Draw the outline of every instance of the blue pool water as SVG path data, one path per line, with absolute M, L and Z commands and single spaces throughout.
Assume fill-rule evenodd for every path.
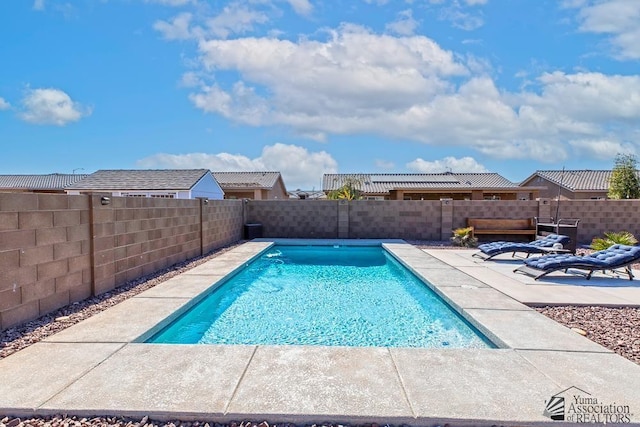
M 211 293 L 191 309 L 146 342 L 157 343 L 252 344 L 401 347 L 446 348 L 486 348 L 492 345 L 454 312 L 420 280 L 380 247 L 320 246 L 275 246 Z

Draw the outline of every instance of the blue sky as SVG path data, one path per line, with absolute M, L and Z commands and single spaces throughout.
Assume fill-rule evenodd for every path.
M 89 173 L 99 169 L 208 168 L 215 171 L 280 170 L 289 189 L 320 189 L 322 173 L 496 172 L 519 183 L 538 169 L 610 169 L 617 153 L 639 154 L 640 138 L 640 0 L 352 0 L 255 0 L 226 2 L 197 0 L 13 0 L 0 3 L 0 174 Z

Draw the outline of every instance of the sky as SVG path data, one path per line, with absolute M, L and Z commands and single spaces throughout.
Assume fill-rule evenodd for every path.
M 214 171 L 280 171 L 288 189 L 320 190 L 324 173 L 378 173 L 496 172 L 517 184 L 539 169 L 612 169 L 616 155 L 640 153 L 640 0 L 244 0 L 232 1 L 184 0 L 1 0 L 0 7 L 0 174 L 91 173 L 100 169 L 208 168 Z

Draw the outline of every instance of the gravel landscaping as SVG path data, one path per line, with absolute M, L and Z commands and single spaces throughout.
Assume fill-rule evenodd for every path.
M 68 306 L 23 325 L 0 332 L 0 360 L 22 349 L 62 330 L 185 271 L 203 263 L 244 242 L 241 241 L 201 257 L 184 262 L 161 271 L 153 275 L 141 278 L 126 284 L 113 291 Z M 622 308 L 561 306 L 563 307 L 535 307 L 537 311 L 585 336 L 595 342 L 640 365 L 640 308 Z M 193 422 L 155 422 L 146 418 L 137 420 L 119 417 L 102 417 L 86 418 L 61 416 L 23 419 L 4 417 L 0 413 L 0 427 L 45 426 L 149 426 L 168 427 L 172 426 L 249 427 L 296 427 L 291 424 L 275 424 L 248 422 L 222 425 L 217 423 Z M 421 248 L 458 249 L 445 242 L 408 241 Z M 340 426 L 336 424 L 322 424 L 328 426 Z M 636 264 L 634 269 L 640 269 Z

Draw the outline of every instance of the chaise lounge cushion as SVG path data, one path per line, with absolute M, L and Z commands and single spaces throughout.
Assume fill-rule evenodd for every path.
M 616 268 L 639 260 L 640 256 L 640 246 L 629 246 L 617 244 L 607 249 L 582 256 L 563 254 L 557 254 L 527 259 L 523 261 L 527 266 L 542 270 L 556 269 L 565 267 L 569 268 L 582 265 L 592 268 L 601 269 L 607 269 Z
M 517 252 L 523 252 L 528 254 L 545 253 L 544 248 L 553 248 L 555 244 L 559 244 L 563 246 L 569 243 L 570 239 L 568 236 L 555 234 L 549 234 L 537 240 L 528 243 L 520 242 L 513 242 L 501 241 L 486 243 L 479 245 L 478 248 L 481 254 L 476 254 L 479 255 L 486 260 L 502 253 Z
M 524 260 L 524 265 L 514 271 L 532 275 L 534 271 L 537 279 L 551 272 L 559 270 L 576 269 L 588 270 L 590 272 L 586 278 L 590 278 L 592 272 L 598 270 L 611 270 L 623 267 L 627 267 L 627 272 L 631 280 L 633 276 L 629 268 L 630 264 L 640 262 L 640 246 L 631 246 L 618 244 L 612 246 L 607 249 L 589 254 L 584 256 L 579 256 L 567 254 L 553 254 Z

